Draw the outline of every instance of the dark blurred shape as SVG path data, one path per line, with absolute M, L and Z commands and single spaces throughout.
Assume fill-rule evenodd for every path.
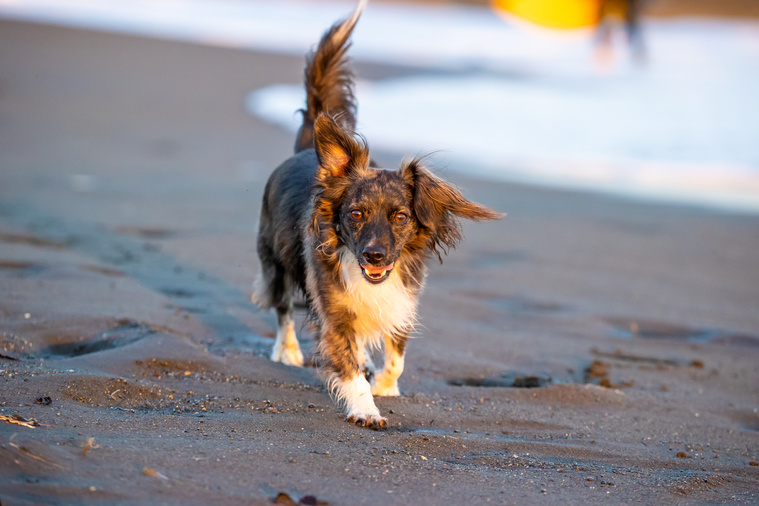
M 645 0 L 602 0 L 599 6 L 598 25 L 596 31 L 596 60 L 602 67 L 609 66 L 613 57 L 613 48 L 615 32 L 620 29 L 624 31 L 627 43 L 633 58 L 638 63 L 644 63 L 646 58 L 646 51 L 642 35 L 641 22 L 642 10 Z

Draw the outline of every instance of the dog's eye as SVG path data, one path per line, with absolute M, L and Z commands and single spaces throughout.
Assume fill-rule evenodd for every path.
M 395 221 L 398 223 L 404 223 L 408 220 L 408 216 L 406 213 L 400 212 L 395 215 Z
M 351 217 L 355 220 L 361 220 L 363 216 L 363 213 L 359 210 L 355 210 L 351 211 Z

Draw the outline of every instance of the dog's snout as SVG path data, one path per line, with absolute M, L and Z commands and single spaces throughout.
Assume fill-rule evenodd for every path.
M 362 254 L 366 261 L 373 265 L 380 264 L 384 260 L 386 255 L 386 251 L 384 247 L 376 245 L 371 245 L 373 246 L 368 246 L 363 249 Z

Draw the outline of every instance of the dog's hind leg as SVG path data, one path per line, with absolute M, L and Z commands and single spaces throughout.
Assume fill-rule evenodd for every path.
M 277 316 L 277 330 L 275 343 L 270 357 L 272 361 L 294 366 L 302 366 L 304 361 L 295 332 L 293 314 L 292 290 L 288 283 L 284 267 L 273 256 L 271 249 L 265 241 L 259 240 L 259 256 L 261 260 L 261 269 L 255 283 L 251 300 L 263 309 L 275 308 Z
M 304 362 L 304 358 L 300 349 L 294 328 L 294 323 L 292 305 L 276 308 L 278 325 L 276 339 L 271 356 L 271 360 L 277 362 L 293 366 L 302 366 Z
M 376 371 L 376 367 L 372 359 L 370 349 L 364 347 L 360 347 L 358 351 L 358 355 L 357 357 L 360 368 L 366 378 L 369 379 L 374 375 Z
M 384 366 L 382 370 L 376 373 L 373 379 L 371 391 L 373 395 L 382 396 L 396 396 L 400 395 L 397 382 L 404 369 L 404 354 L 407 338 L 405 335 L 385 336 L 384 362 Z

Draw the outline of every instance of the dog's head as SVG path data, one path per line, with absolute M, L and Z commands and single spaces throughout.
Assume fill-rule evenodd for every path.
M 457 217 L 475 220 L 498 219 L 501 215 L 485 207 L 467 200 L 453 186 L 437 177 L 424 167 L 419 159 L 405 161 L 399 170 L 387 170 L 371 167 L 368 150 L 365 144 L 344 131 L 328 115 L 320 115 L 315 124 L 315 144 L 320 166 L 317 175 L 317 192 L 311 232 L 317 234 L 322 249 L 334 254 L 340 244 L 344 245 L 352 252 L 360 266 L 365 279 L 370 283 L 379 284 L 386 280 L 398 262 L 405 260 L 404 255 L 422 259 L 433 252 L 442 260 L 441 253 L 455 247 L 461 239 L 461 230 Z

